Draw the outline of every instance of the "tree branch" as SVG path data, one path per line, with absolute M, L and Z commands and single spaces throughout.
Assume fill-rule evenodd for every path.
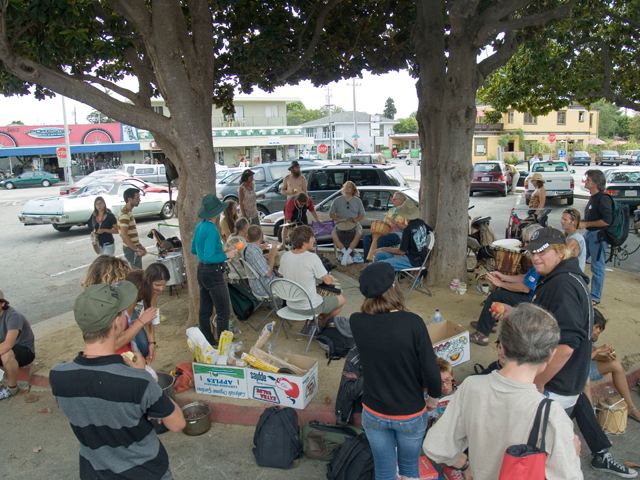
M 15 34 L 13 36 L 10 43 L 10 47 L 13 49 L 15 45 L 19 40 L 23 34 L 36 24 L 35 20 L 30 22 L 29 22 L 24 26 Z
M 128 22 L 135 26 L 142 34 L 144 36 L 151 35 L 152 23 L 151 13 L 143 0 L 106 0 L 106 4 L 111 8 L 122 15 L 126 20 Z
M 319 42 L 324 28 L 324 24 L 328 15 L 333 8 L 343 0 L 329 0 L 322 10 L 319 12 L 315 27 L 313 36 L 306 50 L 296 62 L 291 67 L 281 74 L 276 75 L 276 82 L 284 82 L 289 77 L 299 70 L 312 56 L 316 47 Z
M 532 3 L 532 0 L 500 0 L 495 3 L 484 11 L 480 16 L 480 23 L 487 24 L 497 22 L 518 10 L 527 6 Z
M 83 74 L 81 75 L 72 75 L 72 77 L 76 79 L 84 82 L 95 83 L 101 85 L 106 88 L 126 98 L 132 102 L 135 102 L 136 97 L 135 93 L 125 88 L 120 87 L 112 82 L 102 78 L 92 75 Z
M 477 66 L 478 71 L 482 78 L 480 83 L 483 83 L 485 78 L 497 69 L 503 66 L 511 59 L 518 49 L 518 44 L 514 31 L 510 31 L 505 34 L 504 43 L 496 49 L 495 53 L 481 61 Z
M 571 14 L 574 6 L 576 5 L 578 0 L 570 0 L 566 4 L 551 10 L 504 21 L 499 21 L 487 24 L 480 28 L 474 42 L 474 46 L 478 48 L 482 48 L 490 38 L 493 38 L 501 32 L 507 32 L 533 26 L 544 25 L 551 21 L 568 18 Z
M 617 14 L 610 10 L 604 10 L 604 13 L 609 16 L 624 23 L 626 23 L 638 30 L 640 30 L 640 22 L 631 19 Z

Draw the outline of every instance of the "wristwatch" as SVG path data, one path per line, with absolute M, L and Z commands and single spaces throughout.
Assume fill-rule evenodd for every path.
M 468 469 L 470 464 L 469 463 L 469 459 L 467 459 L 464 465 L 459 470 L 463 472 L 467 470 Z

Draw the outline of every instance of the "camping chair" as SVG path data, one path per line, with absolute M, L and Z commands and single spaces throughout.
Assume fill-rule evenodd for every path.
M 258 330 L 271 314 L 277 310 L 277 304 L 275 299 L 272 295 L 270 290 L 268 295 L 260 294 L 250 288 L 248 280 L 253 279 L 259 280 L 260 277 L 253 267 L 243 258 L 239 258 L 240 263 L 244 271 L 243 279 L 246 279 L 249 285 L 249 289 L 260 303 L 256 308 L 256 310 L 262 306 L 271 304 L 273 306 L 257 327 L 252 327 L 256 332 Z M 247 320 L 247 324 L 251 325 Z
M 406 298 L 407 302 L 411 294 L 414 289 L 424 288 L 429 296 L 433 296 L 429 289 L 423 281 L 423 277 L 426 277 L 427 265 L 435 243 L 435 237 L 434 232 L 429 232 L 427 236 L 427 252 L 425 259 L 420 267 L 415 267 L 403 269 L 397 272 L 398 280 L 404 275 L 409 278 L 410 278 L 412 283 Z
M 241 283 L 246 289 L 250 289 L 247 280 L 246 281 L 247 276 L 244 267 L 239 261 L 239 257 L 237 258 L 229 259 L 226 261 L 229 271 L 227 275 L 229 279 L 236 283 Z
M 308 315 L 299 314 L 294 312 L 288 307 L 284 307 L 277 310 L 277 315 L 280 320 L 280 324 L 273 341 L 273 347 L 275 345 L 278 335 L 285 321 L 302 321 L 313 320 L 313 328 L 309 335 L 303 333 L 291 332 L 297 335 L 310 336 L 305 352 L 305 357 L 315 334 L 319 329 L 318 319 L 313 307 L 309 296 L 305 290 L 297 283 L 286 279 L 276 279 L 270 285 L 271 293 L 274 298 L 280 298 L 288 302 L 295 301 L 307 301 L 312 313 Z

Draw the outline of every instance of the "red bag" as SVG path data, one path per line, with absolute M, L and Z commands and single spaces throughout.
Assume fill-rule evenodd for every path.
M 527 444 L 515 445 L 508 447 L 504 455 L 500 471 L 499 480 L 545 480 L 545 466 L 546 462 L 545 441 L 546 430 L 551 407 L 551 400 L 546 398 L 540 402 L 532 429 Z M 544 412 L 544 418 L 542 421 L 542 430 L 541 434 L 540 449 L 537 448 L 538 438 L 543 410 Z
M 175 393 L 180 393 L 190 389 L 194 387 L 194 382 L 193 367 L 191 362 L 184 362 L 175 366 L 176 379 L 174 385 L 174 389 Z

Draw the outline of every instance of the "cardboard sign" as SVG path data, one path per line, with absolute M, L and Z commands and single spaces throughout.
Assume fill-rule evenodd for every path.
M 427 326 L 428 330 L 436 356 L 447 360 L 453 367 L 470 360 L 469 331 L 461 326 L 452 322 L 447 320 Z
M 247 391 L 247 369 L 243 367 L 235 367 L 211 365 L 193 363 L 194 379 L 195 389 L 196 393 L 227 397 L 228 398 L 238 398 L 245 399 L 249 398 Z

